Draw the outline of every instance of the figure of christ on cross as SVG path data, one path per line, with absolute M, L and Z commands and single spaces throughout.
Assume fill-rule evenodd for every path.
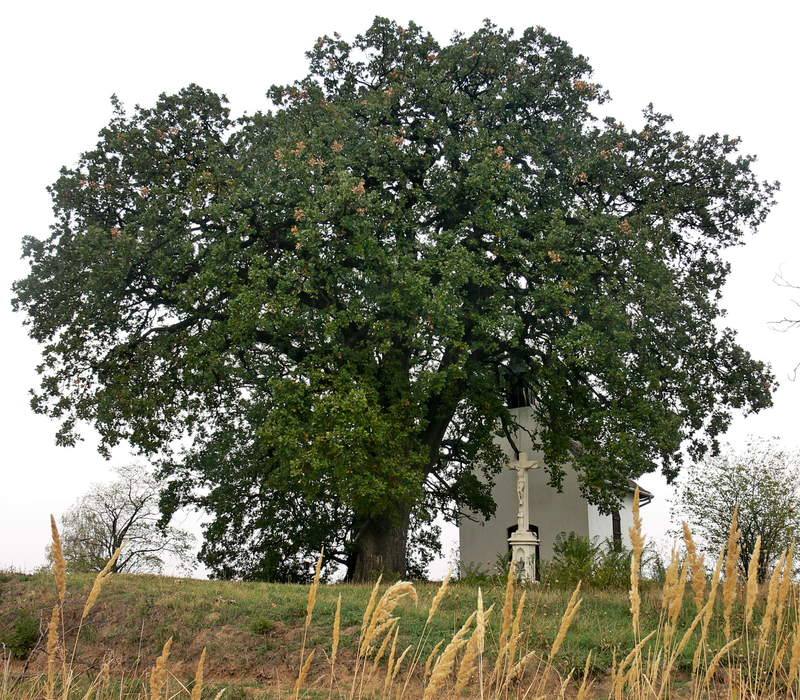
M 537 537 L 529 531 L 530 520 L 528 490 L 528 471 L 540 467 L 538 463 L 528 459 L 527 453 L 520 452 L 516 461 L 508 466 L 516 471 L 516 488 L 518 504 L 517 515 L 517 529 L 508 540 L 511 547 L 512 559 L 512 566 L 516 566 L 521 580 L 528 582 L 536 581 L 535 560 L 535 551 L 539 542 Z

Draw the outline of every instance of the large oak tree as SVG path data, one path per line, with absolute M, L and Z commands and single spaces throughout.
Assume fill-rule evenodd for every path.
M 736 139 L 715 135 L 694 138 L 670 128 L 670 118 L 648 107 L 638 129 L 594 116 L 608 96 L 591 78 L 590 64 L 561 40 L 538 28 L 515 35 L 488 24 L 443 46 L 414 24 L 404 27 L 380 18 L 353 42 L 323 36 L 309 53 L 309 74 L 293 85 L 271 88 L 269 110 L 233 120 L 222 97 L 193 85 L 128 114 L 119 104 L 97 144 L 51 186 L 56 218 L 49 237 L 24 239 L 30 274 L 15 285 L 15 306 L 26 313 L 29 333 L 44 346 L 34 410 L 62 419 L 58 442 L 71 444 L 81 423 L 94 424 L 105 448 L 124 440 L 159 459 L 170 489 L 164 508 L 194 503 L 210 513 L 202 556 L 218 576 L 291 577 L 322 547 L 356 579 L 405 570 L 410 531 L 425 536 L 432 514 L 492 513 L 491 478 L 503 462 L 493 439 L 515 429 L 507 395 L 525 396 L 540 422 L 535 441 L 544 451 L 554 486 L 571 459 L 585 495 L 609 511 L 632 478 L 657 468 L 674 478 L 684 452 L 697 457 L 727 427 L 731 408 L 759 409 L 769 404 L 773 378 L 721 323 L 720 291 L 729 271 L 723 253 L 764 220 L 777 185 L 758 181 Z

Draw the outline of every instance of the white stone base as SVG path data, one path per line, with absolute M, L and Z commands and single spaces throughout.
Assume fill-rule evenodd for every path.
M 521 531 L 517 530 L 509 537 L 508 541 L 511 548 L 511 564 L 516 567 L 520 581 L 527 583 L 532 583 L 536 582 L 536 559 L 535 554 L 539 541 L 535 534 L 528 531 Z

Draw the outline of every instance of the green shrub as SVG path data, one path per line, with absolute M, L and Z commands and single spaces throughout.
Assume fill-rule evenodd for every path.
M 542 581 L 552 586 L 574 587 L 581 580 L 584 585 L 599 588 L 625 588 L 629 585 L 631 552 L 608 541 L 599 544 L 586 537 L 571 532 L 558 534 L 555 541 L 553 558 L 542 567 Z
M 622 589 L 630 587 L 631 563 L 632 551 L 607 541 L 603 546 L 599 547 L 594 570 L 591 580 L 591 585 L 600 588 L 613 588 Z
M 458 577 L 460 582 L 469 585 L 486 585 L 493 581 L 497 580 L 497 573 L 492 571 L 490 568 L 478 564 L 466 563 L 459 564 L 459 575 Z
M 276 625 L 274 620 L 267 618 L 259 618 L 254 621 L 251 626 L 252 631 L 256 634 L 268 634 L 273 631 Z
M 546 576 L 545 582 L 551 585 L 571 587 L 575 586 L 579 580 L 587 584 L 591 581 L 599 548 L 589 538 L 580 536 L 573 532 L 559 534 L 555 539 L 553 557 L 543 571 Z
M 15 621 L 11 630 L 0 642 L 4 645 L 15 658 L 23 659 L 28 657 L 35 647 L 40 637 L 40 628 L 38 619 L 27 612 L 23 610 L 19 615 Z
M 32 579 L 33 575 L 10 569 L 0 571 L 0 583 L 6 583 L 14 581 L 28 581 Z

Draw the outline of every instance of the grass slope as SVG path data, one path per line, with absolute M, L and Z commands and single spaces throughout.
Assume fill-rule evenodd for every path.
M 297 672 L 308 586 L 261 583 L 224 582 L 122 574 L 110 579 L 82 632 L 77 664 L 84 669 L 98 669 L 106 652 L 111 652 L 122 668 L 143 670 L 151 666 L 166 639 L 174 636 L 172 658 L 177 671 L 190 678 L 203 645 L 208 648 L 208 677 L 225 684 L 287 687 Z M 610 671 L 614 650 L 626 652 L 633 646 L 626 591 L 589 591 L 556 662 L 563 671 L 582 668 L 589 650 L 593 650 L 592 664 L 596 673 Z M 340 655 L 353 655 L 371 586 L 337 584 L 320 587 L 311 632 L 305 647 L 318 649 L 314 664 L 320 674 L 324 673 L 337 597 L 342 594 L 342 631 Z M 12 640 L 24 621 L 40 621 L 44 630 L 56 597 L 51 575 L 1 574 L 0 579 L 0 641 Z M 529 592 L 524 625 L 528 635 L 527 648 L 548 652 L 571 591 L 535 587 Z M 478 585 L 455 582 L 450 589 L 427 634 L 425 654 L 441 639 L 449 639 L 475 607 Z M 400 617 L 399 649 L 419 641 L 437 584 L 418 583 L 419 605 L 402 603 L 397 612 Z M 500 621 L 505 582 L 497 580 L 481 584 L 486 607 L 496 604 L 487 636 L 487 655 L 493 658 Z M 69 576 L 65 628 L 75 630 L 93 575 Z M 656 627 L 660 606 L 659 593 L 643 594 L 643 629 Z M 41 668 L 43 655 L 34 653 L 32 668 Z M 694 614 L 690 603 L 684 612 L 684 625 Z

